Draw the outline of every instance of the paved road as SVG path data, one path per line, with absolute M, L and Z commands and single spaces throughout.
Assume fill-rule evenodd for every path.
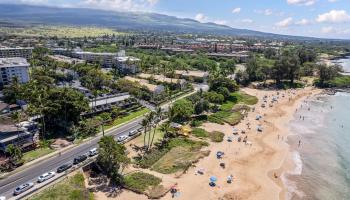
M 51 171 L 56 171 L 57 168 L 65 163 L 72 162 L 73 158 L 79 155 L 87 153 L 91 149 L 98 146 L 97 144 L 101 136 L 99 136 L 86 143 L 84 143 L 65 152 L 60 155 L 55 156 L 41 162 L 33 165 L 22 171 L 8 177 L 3 180 L 0 180 L 0 196 L 4 196 L 8 198 L 12 197 L 12 193 L 17 186 L 27 182 L 35 182 L 37 179 L 37 177 L 46 172 Z M 138 119 L 113 130 L 106 132 L 106 135 L 115 135 L 113 136 L 128 135 L 129 131 L 137 129 L 141 127 L 140 123 L 142 119 Z
M 42 174 L 46 172 L 52 171 L 56 171 L 58 167 L 66 163 L 73 161 L 74 157 L 87 153 L 91 149 L 98 146 L 98 142 L 102 136 L 99 136 L 86 143 L 81 144 L 78 146 L 68 150 L 60 155 L 55 156 L 43 161 L 33 165 L 27 168 L 22 171 L 12 175 L 0 181 L 0 196 L 4 196 L 8 198 L 12 197 L 12 193 L 17 186 L 27 182 L 36 182 L 37 178 Z M 128 123 L 122 126 L 106 132 L 106 135 L 110 135 L 117 136 L 126 135 L 132 130 L 136 129 L 141 128 L 140 122 L 142 121 L 142 118 L 139 118 Z M 204 84 L 199 85 L 195 85 L 195 91 L 183 96 L 176 99 L 183 98 L 196 92 L 201 88 L 205 91 L 207 90 L 208 86 Z M 176 100 L 173 101 L 161 106 L 163 110 L 168 110 L 170 105 Z

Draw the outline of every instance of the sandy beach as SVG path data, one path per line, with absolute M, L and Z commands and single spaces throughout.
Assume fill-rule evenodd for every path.
M 295 167 L 289 150 L 289 146 L 286 142 L 289 133 L 288 124 L 296 111 L 301 106 L 302 102 L 311 96 L 321 92 L 321 90 L 308 87 L 303 89 L 279 91 L 266 91 L 244 88 L 244 92 L 258 97 L 259 101 L 243 120 L 237 126 L 233 127 L 227 124 L 222 125 L 210 123 L 206 123 L 201 126 L 208 131 L 219 131 L 225 133 L 225 138 L 223 142 L 219 143 L 211 143 L 208 148 L 211 152 L 209 156 L 202 159 L 193 167 L 180 177 L 175 177 L 175 175 L 166 175 L 155 172 L 151 173 L 169 182 L 177 183 L 179 194 L 175 199 L 193 200 L 196 199 L 227 199 L 276 200 L 286 198 L 286 188 L 283 184 L 281 178 L 282 173 Z M 140 195 L 127 191 L 123 191 L 116 199 L 147 199 L 145 195 Z M 212 175 L 217 177 L 217 184 L 214 188 L 209 186 L 209 179 Z M 216 159 L 216 151 L 223 151 L 225 154 L 222 159 Z M 102 193 L 95 193 L 97 199 L 114 199 L 108 198 Z M 237 141 L 238 136 L 243 138 L 247 135 L 248 145 L 242 142 Z M 229 175 L 233 175 L 233 182 L 230 184 L 225 181 Z M 199 175 L 195 172 L 202 167 L 204 170 L 204 175 Z M 233 128 L 239 129 L 239 135 L 232 135 Z M 173 199 L 169 192 L 163 199 Z M 263 132 L 257 132 L 257 126 L 262 126 Z M 225 169 L 219 166 L 221 162 L 225 163 Z M 233 142 L 227 142 L 229 136 L 233 138 Z M 275 103 L 270 103 L 273 98 L 277 100 Z M 266 103 L 263 102 L 264 96 L 267 96 Z M 263 118 L 256 120 L 257 114 Z M 240 132 L 244 130 L 244 135 Z M 260 106 L 264 103 L 265 107 Z

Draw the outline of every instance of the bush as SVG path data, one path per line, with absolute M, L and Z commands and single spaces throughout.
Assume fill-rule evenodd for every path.
M 215 114 L 211 115 L 208 117 L 208 121 L 212 123 L 223 124 L 224 124 L 224 121 L 222 119 L 218 118 L 215 116 L 213 115 Z
M 124 181 L 125 186 L 129 189 L 134 191 L 142 193 L 150 187 L 153 187 L 158 185 L 161 183 L 161 179 L 153 175 L 142 172 L 138 172 L 125 176 Z
M 208 137 L 208 132 L 203 129 L 199 128 L 196 128 L 192 130 L 192 133 L 195 137 L 202 138 Z
M 225 135 L 224 133 L 216 131 L 209 133 L 209 136 L 212 142 L 222 142 Z
M 136 164 L 142 168 L 149 168 L 155 163 L 164 155 L 169 151 L 166 149 L 162 149 L 164 150 L 153 150 L 144 155 L 141 159 L 141 156 L 138 160 L 136 157 Z

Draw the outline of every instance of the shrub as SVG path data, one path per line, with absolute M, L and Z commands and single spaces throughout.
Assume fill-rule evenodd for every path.
M 209 136 L 212 142 L 222 142 L 225 135 L 224 133 L 216 131 L 209 133 Z
M 134 191 L 142 193 L 150 187 L 153 187 L 158 185 L 161 183 L 161 179 L 153 175 L 142 172 L 137 172 L 126 176 L 124 179 L 124 183 L 127 188 Z

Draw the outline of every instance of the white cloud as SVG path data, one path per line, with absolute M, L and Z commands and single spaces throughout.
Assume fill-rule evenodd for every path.
M 132 11 L 149 11 L 150 8 L 158 2 L 158 0 L 81 0 L 78 4 L 79 7 L 84 7 L 100 9 L 109 10 L 113 10 Z
M 306 19 L 301 19 L 301 20 L 294 23 L 297 25 L 306 25 L 310 24 L 310 21 Z
M 328 2 L 332 3 L 337 2 L 337 0 L 328 0 Z
M 338 23 L 350 21 L 350 17 L 345 10 L 332 10 L 327 13 L 322 14 L 318 15 L 316 21 L 319 22 Z
M 22 3 L 27 4 L 47 4 L 48 2 L 48 0 L 21 0 L 18 2 Z
M 287 3 L 293 5 L 302 5 L 309 6 L 315 4 L 316 0 L 287 0 Z
M 239 7 L 235 8 L 232 10 L 232 13 L 236 14 L 241 12 L 241 8 Z
M 255 22 L 251 19 L 247 18 L 248 19 L 243 19 L 242 22 L 244 23 L 248 23 L 249 24 Z
M 214 20 L 216 21 L 212 21 L 215 23 L 221 25 L 227 25 L 228 22 L 225 20 Z
M 285 19 L 276 23 L 275 25 L 279 27 L 285 27 L 283 28 L 287 27 L 293 23 L 293 18 L 291 17 L 289 17 Z
M 204 22 L 208 20 L 208 17 L 206 16 L 202 13 L 198 13 L 195 17 L 195 21 L 196 20 L 200 22 Z
M 350 28 L 344 28 L 346 29 L 339 28 L 335 28 L 331 26 L 327 26 L 329 27 L 322 27 L 321 32 L 324 34 L 330 34 L 341 35 L 349 37 L 350 32 Z
M 326 33 L 325 34 L 334 32 L 336 30 L 332 27 L 330 26 L 328 27 L 323 27 L 321 30 L 322 33 Z
M 263 10 L 254 10 L 255 13 L 262 14 L 268 16 L 272 15 L 273 13 L 274 12 L 270 9 L 265 9 Z

